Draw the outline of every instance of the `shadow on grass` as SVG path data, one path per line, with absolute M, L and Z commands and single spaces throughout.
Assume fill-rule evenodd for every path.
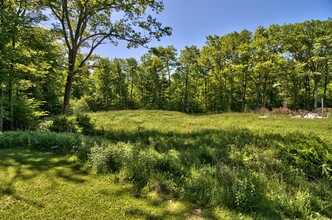
M 26 181 L 31 180 L 41 175 L 45 175 L 49 181 L 51 179 L 53 185 L 57 184 L 53 174 L 54 173 L 56 177 L 68 182 L 81 183 L 85 183 L 84 175 L 87 175 L 87 171 L 83 170 L 79 164 L 75 161 L 71 161 L 65 157 L 60 157 L 52 153 L 46 152 L 40 152 L 38 151 L 19 148 L 12 149 L 0 149 L 0 169 L 3 170 L 5 175 L 0 180 L 0 196 L 10 196 L 19 201 L 23 201 L 32 206 L 43 207 L 42 204 L 32 200 L 27 199 L 18 194 L 17 190 L 15 187 L 17 181 Z
M 226 206 L 231 209 L 239 209 L 249 215 L 260 216 L 264 219 L 282 219 L 284 212 L 290 212 L 291 217 L 294 211 L 287 211 L 280 202 L 269 199 L 265 190 L 267 186 L 266 180 L 259 178 L 255 180 L 250 173 L 262 174 L 267 180 L 276 173 L 288 187 L 298 191 L 300 182 L 293 181 L 298 173 L 290 173 L 292 166 L 299 170 L 303 167 L 292 160 L 293 152 L 288 150 L 293 146 L 303 146 L 303 150 L 314 145 L 328 151 L 328 144 L 324 143 L 319 137 L 309 137 L 300 133 L 295 133 L 288 136 L 278 134 L 253 132 L 247 129 L 237 129 L 221 130 L 211 129 L 185 133 L 165 132 L 140 128 L 135 131 L 106 131 L 100 132 L 100 136 L 95 137 L 98 147 L 103 138 L 108 139 L 105 146 L 113 145 L 109 142 L 113 142 L 115 147 L 121 147 L 118 142 L 131 143 L 127 158 L 123 156 L 121 150 L 114 158 L 120 161 L 117 171 L 121 170 L 124 163 L 133 173 L 131 180 L 135 186 L 132 190 L 136 192 L 140 190 L 150 181 L 154 181 L 154 174 L 160 174 L 166 180 L 171 180 L 170 184 L 165 186 L 172 190 L 174 185 L 184 191 L 185 199 L 195 204 L 197 208 L 207 207 L 215 202 Z M 14 167 L 16 174 L 7 183 L 4 187 L 0 186 L 0 194 L 15 195 L 14 181 L 28 179 L 57 168 L 55 175 L 67 182 L 78 184 L 85 183 L 82 177 L 86 174 L 77 163 L 69 160 L 64 157 L 57 157 L 53 153 L 29 151 L 24 149 L 5 149 L 0 151 L 0 167 Z M 154 215 L 136 207 L 128 208 L 125 214 L 134 218 L 143 216 L 147 219 L 158 219 L 160 215 Z M 114 195 L 114 193 L 103 189 L 99 194 Z M 24 174 L 21 168 L 30 170 L 34 174 Z M 219 219 L 212 214 L 207 213 L 208 219 Z M 90 153 L 91 147 L 85 147 L 85 156 Z M 259 197 L 254 196 L 253 191 L 261 190 Z M 299 175 L 298 180 L 306 182 L 305 178 Z M 141 158 L 136 156 L 147 149 Z M 248 212 L 247 203 L 251 203 L 252 207 Z M 174 215 L 166 211 L 163 216 Z M 320 212 L 320 204 L 314 211 Z M 278 177 L 270 180 L 278 182 Z M 303 157 L 303 161 L 311 162 Z M 309 162 L 307 167 L 312 167 Z M 143 180 L 141 185 L 139 180 Z M 328 196 L 326 200 L 332 197 Z M 327 189 L 331 189 L 330 185 Z
M 102 136 L 114 142 L 129 142 L 139 146 L 139 150 L 152 149 L 167 157 L 172 150 L 177 151 L 180 164 L 179 166 L 173 165 L 167 161 L 161 163 L 162 167 L 155 167 L 157 172 L 172 173 L 172 177 L 183 176 L 188 179 L 181 183 L 187 193 L 187 198 L 193 202 L 195 201 L 194 196 L 197 195 L 197 200 L 204 198 L 207 201 L 202 201 L 198 206 L 204 207 L 204 204 L 209 204 L 210 198 L 201 194 L 210 188 L 206 185 L 211 185 L 216 181 L 213 175 L 217 175 L 225 173 L 224 169 L 210 175 L 206 175 L 200 169 L 207 166 L 211 167 L 242 170 L 244 173 L 241 181 L 245 181 L 243 186 L 236 183 L 239 177 L 236 173 L 234 179 L 230 178 L 230 185 L 226 187 L 223 181 L 216 186 L 231 191 L 233 203 L 229 204 L 229 208 L 233 208 L 239 205 L 233 202 L 244 203 L 239 211 L 245 211 L 248 215 L 259 216 L 264 219 L 282 219 L 284 213 L 289 212 L 290 216 L 297 214 L 283 208 L 283 204 L 272 200 L 268 198 L 265 189 L 268 185 L 266 180 L 257 179 L 253 184 L 250 179 L 250 173 L 253 172 L 263 175 L 268 179 L 277 172 L 287 186 L 293 190 L 300 190 L 298 185 L 309 180 L 296 173 L 290 174 L 294 168 L 306 174 L 308 167 L 318 166 L 325 157 L 329 167 L 331 165 L 324 153 L 326 151 L 332 153 L 329 144 L 314 134 L 308 136 L 299 132 L 284 135 L 273 133 L 265 133 L 253 132 L 247 129 L 238 129 L 220 130 L 214 129 L 200 130 L 193 132 L 184 133 L 166 132 L 160 132 L 156 130 L 146 130 L 143 128 L 139 128 L 135 131 L 120 131 L 116 130 L 104 132 Z M 317 158 L 318 164 L 303 156 L 303 163 L 296 163 L 291 156 L 292 156 L 288 150 L 295 146 L 305 149 L 311 149 L 318 154 Z M 254 190 L 262 190 L 260 197 L 256 202 L 255 195 L 251 195 L 250 188 L 254 183 Z M 248 200 L 247 195 L 253 197 L 252 208 L 248 211 L 247 204 Z M 190 179 L 190 171 L 200 172 L 197 179 Z M 195 181 L 191 192 L 187 187 L 188 180 Z M 140 210 L 133 210 L 127 214 L 135 216 Z M 295 181 L 293 175 L 298 175 L 299 182 Z M 322 212 L 318 207 L 310 211 Z M 211 187 L 212 190 L 207 193 L 216 191 Z M 321 178 L 320 173 L 316 178 Z M 213 219 L 213 214 L 208 218 Z M 278 182 L 278 178 L 272 180 Z M 177 168 L 181 168 L 179 173 Z M 319 179 L 316 184 L 320 184 Z M 245 186 L 245 190 L 240 188 Z

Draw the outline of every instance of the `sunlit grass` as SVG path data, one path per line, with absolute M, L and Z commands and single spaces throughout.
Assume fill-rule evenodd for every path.
M 256 132 L 285 134 L 299 131 L 306 134 L 313 133 L 321 137 L 332 141 L 332 135 L 329 134 L 332 132 L 332 116 L 324 119 L 310 119 L 298 118 L 287 115 L 270 115 L 266 118 L 260 118 L 261 114 L 247 113 L 230 113 L 207 115 L 189 115 L 177 112 L 161 111 L 152 111 L 140 110 L 132 111 L 126 110 L 124 111 L 116 111 L 92 113 L 90 115 L 98 128 L 102 128 L 106 130 L 127 131 L 136 131 L 140 129 L 157 130 L 160 132 L 170 132 L 185 133 L 209 129 L 216 129 L 245 128 Z
M 190 213 L 190 208 L 188 204 L 178 201 L 171 203 L 167 200 L 159 198 L 152 199 L 148 197 L 144 198 L 135 195 L 135 190 L 131 184 L 117 183 L 113 180 L 111 175 L 106 176 L 89 174 L 86 168 L 79 163 L 75 157 L 63 157 L 57 156 L 51 153 L 44 153 L 22 149 L 0 149 L 0 219 L 183 219 L 186 213 Z M 154 201 L 158 199 L 158 204 Z
M 189 115 L 177 112 L 136 110 L 103 112 L 90 114 L 98 130 L 95 137 L 70 134 L 23 132 L 4 133 L 0 136 L 2 143 L 0 151 L 0 219 L 259 219 L 310 218 L 325 219 L 332 216 L 331 195 L 331 134 L 332 124 L 331 118 L 311 120 L 284 115 L 270 115 L 263 119 L 260 114 L 246 113 L 233 113 L 202 115 Z M 60 156 L 47 151 L 57 152 L 68 156 Z M 37 149 L 46 151 L 42 153 L 31 149 Z

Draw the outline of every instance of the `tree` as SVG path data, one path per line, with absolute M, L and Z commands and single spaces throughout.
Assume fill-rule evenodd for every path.
M 295 62 L 298 67 L 301 67 L 300 72 L 303 80 L 305 103 L 305 107 L 309 110 L 318 107 L 318 91 L 321 80 L 324 79 L 324 88 L 329 80 L 329 56 L 331 56 L 331 27 L 332 21 L 330 19 L 326 21 L 318 21 L 313 20 L 300 23 L 285 25 L 282 28 L 280 39 L 284 52 L 288 54 L 289 59 Z
M 31 54 L 35 52 L 34 49 L 29 48 L 29 44 L 33 41 L 27 37 L 35 31 L 36 24 L 44 18 L 40 12 L 37 2 L 38 1 L 32 0 L 28 2 L 23 0 L 9 0 L 0 2 L 0 10 L 1 14 L 0 19 L 0 43 L 1 53 L 0 58 L 1 72 L 0 81 L 1 85 L 0 92 L 1 97 L 0 100 L 0 129 L 3 130 L 4 114 L 3 101 L 4 103 L 4 93 L 5 91 L 8 95 L 9 129 L 14 130 L 14 106 L 15 96 L 14 92 L 20 85 L 22 70 L 36 70 L 32 66 L 36 65 L 32 62 L 30 66 L 26 66 L 28 58 Z M 25 66 L 25 69 L 21 67 Z
M 137 81 L 138 75 L 138 63 L 136 59 L 134 58 L 127 58 L 126 61 L 125 70 L 129 87 L 128 89 L 129 95 L 129 108 L 136 108 L 138 105 L 137 94 L 135 91 L 136 87 L 137 89 L 138 79 Z
M 180 95 L 181 103 L 181 111 L 188 113 L 193 112 L 198 112 L 202 109 L 198 102 L 199 96 L 199 92 L 200 67 L 198 61 L 200 54 L 200 50 L 195 46 L 190 47 L 186 46 L 184 50 L 181 50 L 179 60 L 180 64 L 177 70 L 176 78 L 177 77 L 176 83 L 178 83 Z
M 167 81 L 165 73 L 163 71 L 163 64 L 162 60 L 158 57 L 154 56 L 151 52 L 143 55 L 141 59 L 140 72 L 140 81 L 141 85 L 140 87 L 141 99 L 143 102 L 143 107 L 146 108 L 160 109 L 164 109 L 165 105 L 165 89 Z
M 112 0 L 41 0 L 45 6 L 49 8 L 58 23 L 54 28 L 62 34 L 67 50 L 67 56 L 68 70 L 65 89 L 63 111 L 64 114 L 69 114 L 69 108 L 72 86 L 75 75 L 79 73 L 81 68 L 88 60 L 98 46 L 107 41 L 117 46 L 118 40 L 124 40 L 128 42 L 128 47 L 136 47 L 140 45 L 145 45 L 154 38 L 158 40 L 163 36 L 172 34 L 170 27 L 162 27 L 162 24 L 150 15 L 145 15 L 149 10 L 156 14 L 162 12 L 164 8 L 162 0 L 143 0 L 139 1 L 123 0 L 116 1 Z M 79 61 L 77 59 L 78 53 L 84 48 L 86 48 L 87 53 L 83 59 Z
M 155 56 L 159 58 L 163 63 L 163 69 L 162 71 L 166 73 L 167 77 L 167 91 L 165 91 L 167 94 L 167 98 L 169 102 L 168 105 L 169 103 L 168 109 L 172 109 L 173 107 L 172 98 L 171 75 L 177 65 L 177 51 L 174 46 L 170 46 L 166 47 L 160 47 L 152 48 L 150 52 Z

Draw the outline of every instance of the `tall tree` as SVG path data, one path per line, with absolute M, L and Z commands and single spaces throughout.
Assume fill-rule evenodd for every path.
M 322 79 L 323 78 L 325 82 L 328 82 L 329 70 L 328 65 L 331 52 L 330 48 L 331 36 L 331 19 L 325 21 L 312 20 L 301 23 L 283 25 L 280 39 L 283 47 L 284 52 L 288 54 L 289 59 L 296 62 L 297 66 L 303 68 L 301 69 L 304 89 L 305 105 L 308 110 L 318 107 L 318 89 Z
M 139 1 L 123 0 L 116 1 L 112 0 L 41 0 L 52 12 L 58 23 L 56 27 L 62 34 L 65 43 L 67 48 L 68 58 L 68 70 L 65 88 L 63 114 L 69 114 L 69 108 L 72 86 L 75 75 L 80 72 L 80 68 L 86 63 L 97 47 L 106 41 L 116 45 L 120 39 L 128 42 L 128 47 L 136 47 L 140 45 L 145 45 L 154 38 L 159 39 L 164 36 L 172 34 L 170 27 L 162 27 L 162 24 L 150 15 L 145 15 L 149 10 L 156 14 L 163 11 L 164 8 L 162 0 L 143 0 Z M 86 48 L 87 53 L 83 59 L 79 61 L 77 59 L 78 53 L 84 48 Z
M 134 58 L 129 58 L 127 59 L 126 60 L 125 70 L 127 77 L 127 79 L 129 87 L 128 89 L 129 95 L 129 108 L 137 108 L 138 104 L 137 96 L 137 92 L 135 91 L 137 87 L 138 81 L 138 63 L 136 59 Z
M 181 106 L 181 111 L 189 113 L 198 112 L 202 109 L 199 103 L 199 92 L 200 68 L 198 61 L 200 54 L 200 50 L 195 46 L 187 47 L 183 50 L 181 50 L 179 60 L 180 64 L 177 70 L 177 81 L 179 85 L 180 89 L 179 88 L 180 94 L 181 102 L 182 108 Z
M 0 20 L 0 45 L 2 52 L 0 65 L 2 65 L 1 75 L 0 79 L 1 83 L 0 96 L 1 94 L 0 102 L 1 100 L 0 108 L 1 106 L 0 115 L 0 129 L 3 129 L 3 110 L 2 106 L 3 104 L 4 84 L 7 91 L 6 91 L 8 95 L 9 127 L 12 131 L 14 128 L 14 101 L 15 97 L 14 90 L 19 81 L 18 73 L 22 62 L 21 58 L 30 53 L 24 50 L 28 47 L 26 33 L 45 17 L 41 15 L 37 1 L 38 0 L 32 0 L 28 2 L 24 0 L 9 0 L 0 2 L 0 9 L 1 13 Z M 23 51 L 27 54 L 22 53 Z
M 143 103 L 144 108 L 163 109 L 165 108 L 166 101 L 165 98 L 165 90 L 167 81 L 165 73 L 163 71 L 164 69 L 162 60 L 158 57 L 155 56 L 150 52 L 142 56 L 141 60 L 140 71 L 140 80 L 142 85 L 140 86 L 141 94 L 141 98 L 144 104 Z
M 151 49 L 151 53 L 157 57 L 162 61 L 163 65 L 163 69 L 162 71 L 166 73 L 167 79 L 167 83 L 164 84 L 168 87 L 167 88 L 165 92 L 167 93 L 168 105 L 167 109 L 172 109 L 173 107 L 172 98 L 171 75 L 174 71 L 177 65 L 177 51 L 174 46 L 170 46 L 166 47 L 159 47 L 153 48 Z

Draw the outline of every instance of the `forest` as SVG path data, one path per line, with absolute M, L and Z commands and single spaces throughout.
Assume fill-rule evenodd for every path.
M 130 48 L 146 44 L 152 39 L 157 39 L 170 34 L 172 28 L 164 27 L 151 17 L 140 23 L 140 27 L 151 32 L 149 37 L 141 36 L 132 26 L 141 15 L 139 11 L 133 13 L 129 10 L 125 11 L 127 20 L 114 22 L 114 31 L 104 36 L 102 31 L 108 24 L 104 17 L 91 18 L 89 33 L 85 33 L 87 23 L 75 24 L 75 18 L 81 16 L 80 11 L 69 12 L 72 21 L 63 20 L 61 8 L 56 6 L 50 1 L 28 1 L 2 1 L 0 5 L 0 84 L 0 130 L 33 129 L 41 118 L 52 115 L 127 109 L 153 109 L 178 111 L 188 113 L 248 112 L 264 108 L 270 110 L 283 107 L 292 110 L 313 110 L 322 106 L 322 99 L 325 106 L 332 106 L 332 20 L 313 20 L 300 23 L 259 27 L 253 32 L 246 30 L 230 33 L 222 36 L 214 35 L 207 36 L 205 45 L 201 48 L 191 44 L 179 51 L 173 46 L 152 48 L 138 60 L 134 58 L 122 59 L 103 58 L 94 54 L 94 49 L 107 40 L 116 45 L 118 39 L 128 41 Z M 163 10 L 156 0 L 149 5 L 157 10 Z M 51 28 L 48 24 L 56 18 L 60 20 Z M 56 17 L 51 18 L 50 9 Z M 82 31 L 82 35 L 72 33 Z M 85 10 L 86 16 L 91 12 Z

